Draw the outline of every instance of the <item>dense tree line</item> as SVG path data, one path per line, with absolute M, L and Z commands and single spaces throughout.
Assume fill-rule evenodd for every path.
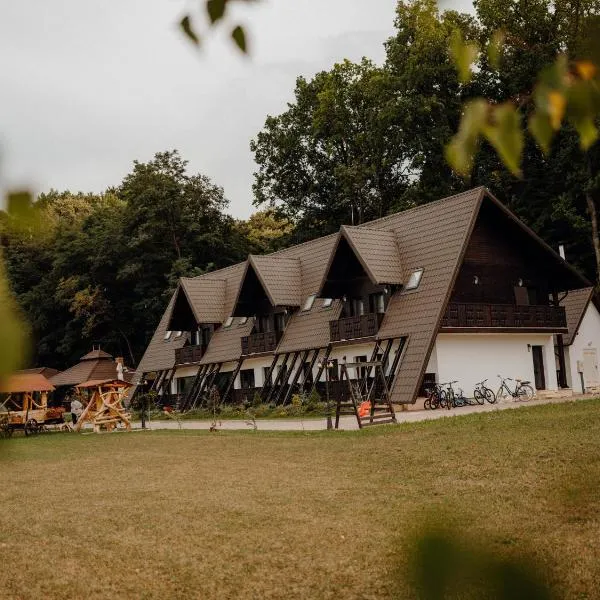
M 475 15 L 438 11 L 436 0 L 416 0 L 398 3 L 394 35 L 386 41 L 386 63 L 380 67 L 365 59 L 358 65 L 345 61 L 309 80 L 300 77 L 297 81 L 294 100 L 282 114 L 268 117 L 264 127 L 251 144 L 258 167 L 254 184 L 255 204 L 275 207 L 295 223 L 297 238 L 309 238 L 336 230 L 340 223 L 357 223 L 483 184 L 553 246 L 565 242 L 569 258 L 597 281 L 597 268 L 593 250 L 590 211 L 600 199 L 600 150 L 598 142 L 586 155 L 580 150 L 578 135 L 566 126 L 554 141 L 552 153 L 546 158 L 530 137 L 526 141 L 522 179 L 512 176 L 489 145 L 481 145 L 470 180 L 463 180 L 452 173 L 445 158 L 445 147 L 457 130 L 464 104 L 471 97 L 482 96 L 498 103 L 509 99 L 518 102 L 524 119 L 531 108 L 531 96 L 538 73 L 562 51 L 575 55 L 586 20 L 600 18 L 599 0 L 475 0 Z M 503 31 L 504 48 L 498 69 L 483 54 L 471 83 L 462 85 L 448 48 L 457 29 L 464 39 L 476 40 L 484 48 L 497 30 Z
M 245 222 L 235 220 L 224 212 L 228 204 L 222 189 L 202 175 L 188 175 L 185 162 L 176 152 L 163 152 L 147 163 L 135 162 L 132 171 L 119 186 L 99 195 L 53 191 L 41 194 L 34 206 L 39 227 L 25 227 L 6 213 L 0 212 L 0 240 L 11 286 L 31 328 L 34 354 L 30 363 L 61 367 L 69 365 L 89 350 L 92 343 L 99 343 L 115 355 L 123 355 L 131 365 L 138 362 L 180 277 L 195 275 L 244 260 L 249 252 L 267 252 L 277 248 L 281 237 L 289 231 L 289 225 L 269 212 L 258 212 Z

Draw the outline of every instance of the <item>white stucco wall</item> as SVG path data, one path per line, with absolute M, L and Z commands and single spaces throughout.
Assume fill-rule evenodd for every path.
M 498 374 L 507 377 L 529 380 L 533 387 L 535 383 L 532 353 L 530 346 L 543 346 L 545 381 L 547 390 L 557 390 L 553 336 L 546 334 L 438 334 L 434 349 L 437 365 L 437 377 L 439 382 L 458 381 L 454 388 L 463 388 L 464 394 L 471 397 L 476 383 L 487 378 L 488 384 L 494 391 L 498 389 L 500 382 Z
M 595 350 L 600 359 L 600 314 L 594 305 L 590 302 L 582 320 L 578 331 L 572 344 L 568 348 L 565 359 L 567 362 L 569 372 L 567 375 L 568 382 L 574 391 L 579 392 L 583 391 L 581 384 L 581 378 L 578 371 L 577 361 L 584 361 L 584 349 Z

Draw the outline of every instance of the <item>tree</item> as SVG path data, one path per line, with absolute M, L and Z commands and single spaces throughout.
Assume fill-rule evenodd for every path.
M 294 224 L 299 233 L 309 232 L 314 237 L 335 231 L 341 223 L 357 224 L 386 214 L 393 204 L 397 204 L 408 184 L 408 169 L 405 162 L 404 135 L 395 118 L 399 110 L 388 73 L 365 59 L 357 65 L 348 61 L 335 65 L 331 71 L 318 73 L 310 82 L 301 77 L 296 81 L 295 100 L 282 115 L 268 117 L 264 128 L 250 144 L 259 168 L 254 183 L 255 204 L 275 207 Z
M 284 247 L 288 242 L 294 231 L 294 226 L 287 218 L 279 216 L 276 210 L 271 208 L 262 211 L 258 211 L 252 214 L 247 221 L 239 221 L 237 225 L 241 234 L 247 241 L 250 246 L 250 252 L 254 254 L 264 254 L 273 252 Z

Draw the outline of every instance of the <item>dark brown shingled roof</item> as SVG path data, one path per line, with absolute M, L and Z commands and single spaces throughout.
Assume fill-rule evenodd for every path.
M 342 226 L 341 233 L 348 241 L 373 283 L 378 284 L 403 284 L 402 268 L 396 234 L 392 231 L 384 231 L 366 226 Z
M 109 379 L 117 377 L 116 363 L 111 359 L 102 358 L 94 360 L 86 359 L 81 362 L 51 378 L 51 381 L 54 386 L 69 386 L 78 384 L 91 379 Z
M 226 317 L 224 312 L 226 289 L 226 280 L 207 277 L 197 277 L 195 278 L 182 278 L 180 281 L 180 287 L 185 294 L 196 319 L 197 323 L 221 323 Z
M 400 256 L 406 277 L 419 268 L 424 270 L 419 287 L 413 291 L 399 291 L 392 296 L 378 335 L 380 339 L 408 336 L 405 352 L 392 393 L 394 402 L 409 403 L 413 401 L 430 354 L 445 306 L 484 193 L 483 187 L 473 190 L 378 220 L 364 226 L 377 230 L 384 228 L 396 232 Z M 434 240 L 429 234 L 432 223 L 436 223 Z
M 591 286 L 583 289 L 569 291 L 565 298 L 560 303 L 565 309 L 567 321 L 568 333 L 562 337 L 565 345 L 571 345 L 573 342 L 578 331 L 586 310 L 592 297 L 593 289 Z
M 236 318 L 230 327 L 222 327 L 214 333 L 209 344 L 206 352 L 199 364 L 210 364 L 226 362 L 236 360 L 241 356 L 241 338 L 250 334 L 254 325 L 253 319 L 248 319 L 244 325 L 241 318 Z
M 184 335 L 179 338 L 172 337 L 167 341 L 164 340 L 171 314 L 172 309 L 176 298 L 176 293 L 174 293 L 148 346 L 137 368 L 135 379 L 136 380 L 144 373 L 172 368 L 175 363 L 175 350 L 183 347 L 186 340 Z
M 273 306 L 282 306 L 299 307 L 301 303 L 301 267 L 300 258 L 272 255 L 261 256 L 251 255 L 248 262 L 254 269 Z
M 330 340 L 330 334 L 329 321 L 338 319 L 341 312 L 341 302 L 336 301 L 329 307 L 322 307 L 323 300 L 316 300 L 312 310 L 305 312 L 301 311 L 294 314 L 288 323 L 283 336 L 277 348 L 277 353 L 285 353 L 310 349 L 326 347 Z
M 99 347 L 98 349 L 94 349 L 85 355 L 80 359 L 81 361 L 97 359 L 113 359 L 112 355 L 103 351 Z

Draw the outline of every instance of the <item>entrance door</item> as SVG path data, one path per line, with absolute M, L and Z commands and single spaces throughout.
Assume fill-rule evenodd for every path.
M 599 384 L 599 376 L 597 352 L 597 349 L 586 349 L 583 351 L 584 365 L 584 382 L 586 388 L 597 387 Z
M 534 370 L 535 386 L 537 390 L 543 390 L 546 388 L 545 383 L 544 362 L 543 355 L 543 346 L 532 346 L 532 353 Z

